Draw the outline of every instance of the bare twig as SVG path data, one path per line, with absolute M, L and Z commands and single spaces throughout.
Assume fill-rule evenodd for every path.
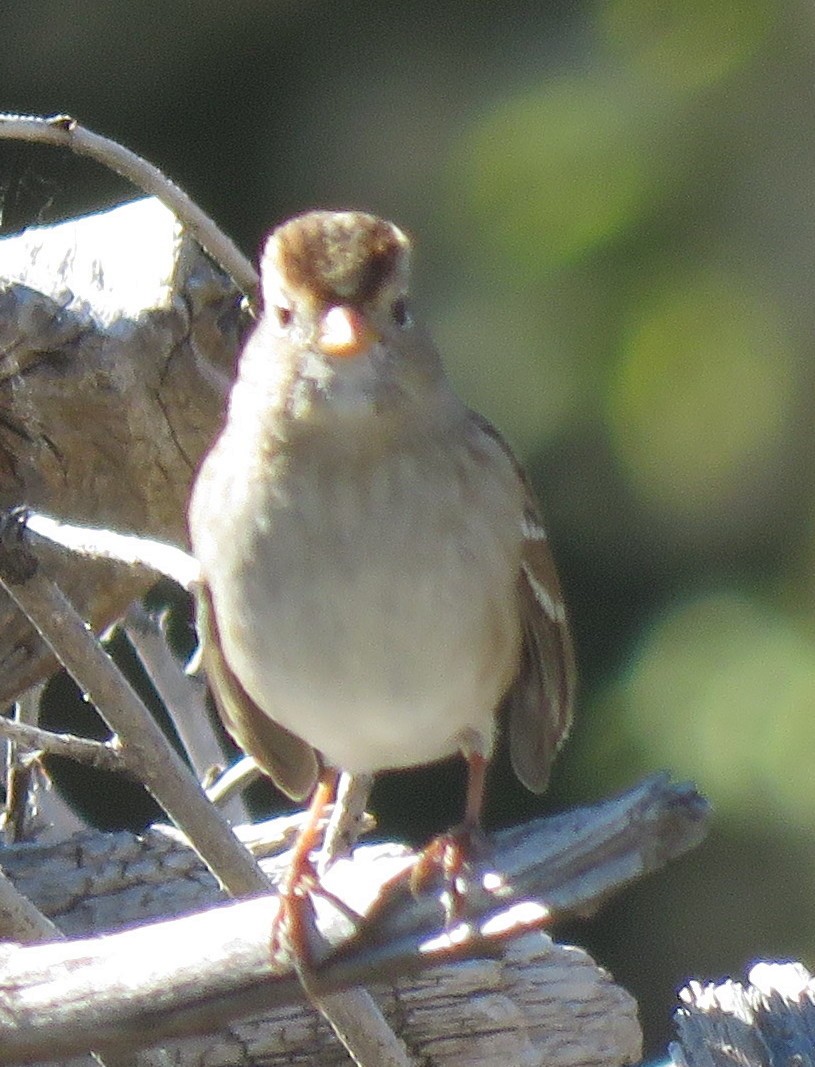
M 0 871 L 0 939 L 27 943 L 56 940 L 63 936 L 57 927 L 38 910 L 26 897 L 19 893 L 4 872 Z
M 225 760 L 220 738 L 207 706 L 207 688 L 203 678 L 186 673 L 170 649 L 160 621 L 148 614 L 140 601 L 130 606 L 124 621 L 123 629 L 164 706 L 196 776 L 202 781 L 212 777 L 213 768 L 220 767 Z M 249 822 L 249 814 L 240 793 L 236 793 L 227 799 L 222 797 L 219 807 L 232 824 Z M 213 801 L 211 790 L 207 788 L 208 798 Z
M 22 757 L 20 747 L 9 737 L 7 748 L 6 801 L 3 817 L 3 833 L 7 843 L 23 840 L 26 834 L 30 817 L 34 811 L 39 769 L 29 756 Z M 29 724 L 36 725 L 39 717 L 40 702 L 44 686 L 42 682 L 23 693 L 15 703 L 13 711 L 13 722 L 22 725 Z
M 410 1055 L 405 1044 L 389 1026 L 372 995 L 365 988 L 347 989 L 342 993 L 313 999 L 314 1005 L 328 1021 L 337 1037 L 351 1054 L 358 1065 L 375 1065 L 379 1067 L 409 1067 L 417 1062 Z
M 321 871 L 325 870 L 335 859 L 349 855 L 365 825 L 366 821 L 370 819 L 365 810 L 373 783 L 373 775 L 351 775 L 344 772 L 340 777 L 335 804 L 324 837 L 319 862 Z
M 29 752 L 37 752 L 64 757 L 96 769 L 137 778 L 135 772 L 129 767 L 126 755 L 114 741 L 102 742 L 64 733 L 56 733 L 0 716 L 0 735 L 12 740 L 22 749 Z
M 65 523 L 30 510 L 25 517 L 25 527 L 35 535 L 31 543 L 36 547 L 36 536 L 65 548 L 78 555 L 90 558 L 116 561 L 134 568 L 141 568 L 169 578 L 188 591 L 192 590 L 201 573 L 198 563 L 190 554 L 175 546 L 140 536 L 122 534 L 109 530 Z
M 7 847 L 15 842 L 35 839 L 41 841 L 60 833 L 66 835 L 84 828 L 85 824 L 61 794 L 57 791 L 40 758 L 40 754 L 46 751 L 110 769 L 111 749 L 96 742 L 40 731 L 37 726 L 44 683 L 38 683 L 22 694 L 15 703 L 14 717 L 0 716 L 0 736 L 6 736 L 9 754 L 5 811 L 2 822 L 3 834 Z
M 124 177 L 149 194 L 154 195 L 173 211 L 189 232 L 209 254 L 234 280 L 240 289 L 249 297 L 254 297 L 258 282 L 257 274 L 251 263 L 236 246 L 184 191 L 152 164 L 125 147 L 82 126 L 70 116 L 60 115 L 46 117 L 0 114 L 0 138 L 49 144 L 66 148 L 76 154 L 91 158 Z
M 207 796 L 212 803 L 220 806 L 231 798 L 234 794 L 239 793 L 255 781 L 262 777 L 262 772 L 252 757 L 244 756 L 229 767 L 212 782 L 206 789 Z

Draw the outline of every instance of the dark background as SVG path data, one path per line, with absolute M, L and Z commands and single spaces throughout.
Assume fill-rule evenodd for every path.
M 589 948 L 639 999 L 651 1056 L 665 1052 L 677 988 L 688 978 L 740 977 L 753 958 L 813 958 L 815 675 L 812 347 L 815 240 L 815 9 L 805 0 L 724 0 L 490 3 L 272 0 L 184 3 L 26 1 L 0 6 L 0 108 L 27 113 L 66 112 L 159 163 L 253 256 L 267 228 L 290 213 L 313 206 L 360 207 L 393 217 L 418 239 L 418 296 L 462 394 L 506 431 L 536 479 L 551 529 L 577 634 L 582 683 L 576 726 L 545 799 L 527 797 L 498 761 L 488 814 L 493 825 L 603 796 L 660 767 L 695 780 L 716 806 L 715 830 L 700 850 L 607 905 L 597 919 L 558 932 Z M 95 208 L 133 193 L 94 165 L 50 149 L 0 144 L 0 206 L 5 231 Z M 383 779 L 374 802 L 385 833 L 422 837 L 459 817 L 459 768 Z

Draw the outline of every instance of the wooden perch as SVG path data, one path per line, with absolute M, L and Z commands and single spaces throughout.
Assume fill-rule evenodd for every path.
M 0 508 L 23 503 L 67 521 L 155 538 L 185 548 L 185 513 L 190 484 L 199 459 L 217 430 L 241 330 L 246 322 L 237 288 L 185 234 L 175 217 L 157 200 L 148 197 L 78 220 L 29 230 L 0 240 Z M 154 582 L 154 575 L 110 561 L 83 560 L 51 546 L 43 562 L 81 614 L 100 629 L 112 622 Z M 11 602 L 0 593 L 0 702 L 6 703 L 55 668 L 53 657 Z
M 727 980 L 719 984 L 701 984 L 695 980 L 680 992 L 681 1007 L 676 1015 L 679 1043 L 671 1047 L 672 1061 L 679 1067 L 771 1067 L 775 1064 L 803 1065 L 815 1062 L 815 980 L 800 963 L 762 963 L 752 966 L 746 984 Z
M 370 985 L 412 1053 L 436 1063 L 578 1063 L 621 1064 L 636 1060 L 639 1040 L 633 1003 L 576 950 L 555 947 L 539 933 L 505 944 L 559 916 L 586 912 L 617 889 L 694 846 L 706 832 L 707 804 L 689 787 L 671 785 L 661 775 L 612 800 L 494 835 L 490 869 L 475 870 L 468 891 L 468 922 L 452 931 L 445 929 L 443 908 L 436 892 L 413 897 L 400 874 L 412 861 L 409 853 L 390 845 L 358 848 L 352 860 L 338 862 L 326 875 L 325 887 L 366 918 L 349 940 L 349 920 L 324 900 L 316 900 L 318 929 L 327 942 L 310 981 L 321 995 L 361 983 Z M 207 1041 L 209 1065 L 234 1062 L 235 1021 L 262 1014 L 280 1062 L 309 1034 L 308 1048 L 323 1062 L 333 1062 L 329 1045 L 304 1005 L 302 985 L 282 961 L 269 959 L 269 935 L 277 901 L 267 896 L 98 938 L 27 947 L 5 946 L 0 957 L 0 1064 L 67 1056 L 92 1047 L 104 1053 L 217 1031 L 217 1042 Z M 250 1027 L 254 1048 L 262 1025 L 256 1021 Z M 173 870 L 166 848 L 159 868 Z

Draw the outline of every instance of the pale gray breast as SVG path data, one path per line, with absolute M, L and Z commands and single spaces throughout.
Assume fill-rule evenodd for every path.
M 522 492 L 510 463 L 487 438 L 472 442 L 462 435 L 441 437 L 434 449 L 427 440 L 400 440 L 398 447 L 357 451 L 351 463 L 342 446 L 326 447 L 326 442 L 269 457 L 265 477 L 244 480 L 238 492 L 233 485 L 228 505 L 238 529 L 216 546 L 210 537 L 205 562 L 227 659 L 246 689 L 272 716 L 325 751 L 325 715 L 355 714 L 358 728 L 375 732 L 381 723 L 389 739 L 394 731 L 387 715 L 410 711 L 413 749 L 422 730 L 435 729 L 438 716 L 462 715 L 462 727 L 491 715 L 516 661 L 518 634 L 515 584 L 520 563 Z M 437 750 L 443 742 L 428 737 L 428 745 Z M 200 514 L 190 524 L 202 526 Z

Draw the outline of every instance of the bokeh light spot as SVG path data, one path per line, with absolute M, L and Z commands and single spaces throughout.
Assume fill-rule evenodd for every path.
M 652 767 L 667 767 L 678 775 L 690 775 L 730 816 L 748 818 L 753 810 L 762 808 L 762 819 L 773 813 L 803 825 L 810 823 L 815 799 L 815 780 L 811 774 L 812 753 L 815 748 L 815 644 L 805 627 L 792 618 L 736 590 L 727 588 L 675 607 L 645 632 L 615 701 L 631 732 L 636 735 Z
M 751 56 L 767 32 L 771 19 L 770 5 L 757 0 L 612 0 L 598 6 L 598 24 L 606 38 L 625 59 L 655 82 L 671 88 L 697 88 L 715 82 Z
M 796 366 L 777 314 L 766 295 L 726 275 L 703 271 L 689 277 L 676 277 L 632 308 L 608 396 L 608 416 L 612 440 L 635 492 L 649 506 L 666 517 L 699 522 L 713 521 L 751 491 L 780 449 L 791 412 L 796 385 Z
M 572 261 L 616 235 L 649 203 L 654 184 L 639 137 L 639 124 L 631 109 L 615 98 L 605 83 L 563 80 L 498 103 L 467 132 L 451 155 L 451 187 L 457 192 L 451 210 L 465 233 L 474 233 L 501 271 L 510 269 L 528 279 L 555 265 Z

